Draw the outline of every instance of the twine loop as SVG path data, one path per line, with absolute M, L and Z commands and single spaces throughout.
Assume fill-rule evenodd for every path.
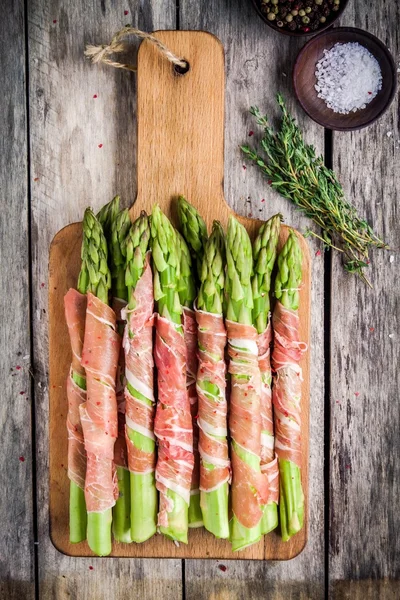
M 118 62 L 111 59 L 109 55 L 125 52 L 128 48 L 128 44 L 122 40 L 127 37 L 133 35 L 141 39 L 146 39 L 155 45 L 164 57 L 177 67 L 183 69 L 187 69 L 187 62 L 177 56 L 170 50 L 159 40 L 151 34 L 129 26 L 125 26 L 122 30 L 118 31 L 113 37 L 110 44 L 97 46 L 88 44 L 84 54 L 94 63 L 102 63 L 107 64 L 116 68 L 126 69 L 132 71 L 137 71 L 136 67 L 132 65 Z

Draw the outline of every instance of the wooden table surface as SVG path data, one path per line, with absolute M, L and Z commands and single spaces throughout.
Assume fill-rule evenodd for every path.
M 6 600 L 61 600 L 158 599 L 267 600 L 372 599 L 394 600 L 400 598 L 400 489 L 399 332 L 400 144 L 398 95 L 386 115 L 368 129 L 352 133 L 328 133 L 312 122 L 294 102 L 290 73 L 296 54 L 305 42 L 276 34 L 264 25 L 247 0 L 141 0 L 68 0 L 3 0 L 0 24 L 0 181 L 2 212 L 0 222 L 1 346 L 0 369 L 3 391 L 0 406 L 1 443 L 0 562 L 0 598 Z M 290 562 L 177 560 L 77 559 L 60 554 L 50 542 L 48 514 L 48 383 L 47 276 L 49 244 L 55 233 L 66 224 L 81 219 L 86 204 L 98 209 L 118 191 L 127 206 L 135 199 L 136 103 L 135 74 L 106 67 L 91 66 L 83 57 L 85 42 L 105 43 L 127 22 L 147 31 L 162 29 L 203 29 L 218 35 L 226 51 L 225 197 L 238 212 L 267 218 L 279 210 L 287 222 L 303 230 L 310 224 L 284 199 L 273 193 L 253 167 L 244 168 L 238 147 L 254 127 L 246 112 L 252 103 L 275 114 L 274 94 L 281 89 L 310 141 L 335 168 L 350 199 L 392 246 L 389 252 L 376 251 L 372 254 L 370 273 L 373 290 L 344 272 L 337 256 L 319 254 L 320 244 L 310 241 L 312 256 L 312 342 L 310 440 L 310 499 L 309 542 L 304 552 Z M 400 3 L 392 0 L 351 0 L 340 24 L 365 28 L 385 42 L 399 64 Z

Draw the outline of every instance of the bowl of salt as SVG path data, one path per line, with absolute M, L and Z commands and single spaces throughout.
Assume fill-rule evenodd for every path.
M 355 28 L 344 27 L 328 30 L 315 37 L 302 48 L 296 60 L 293 73 L 293 79 L 296 96 L 306 113 L 316 122 L 328 129 L 342 131 L 356 130 L 370 125 L 384 113 L 393 99 L 396 89 L 396 67 L 392 56 L 384 44 L 377 38 L 368 32 Z

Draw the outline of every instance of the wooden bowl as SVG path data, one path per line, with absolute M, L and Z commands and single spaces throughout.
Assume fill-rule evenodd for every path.
M 387 48 L 378 38 L 367 32 L 356 28 L 344 27 L 324 32 L 308 42 L 299 53 L 294 66 L 293 78 L 295 93 L 301 105 L 307 114 L 316 122 L 328 129 L 342 131 L 348 131 L 360 129 L 369 125 L 379 118 L 387 109 L 393 99 L 396 89 L 397 80 L 395 63 L 392 56 Z M 336 113 L 325 104 L 324 100 L 318 97 L 315 87 L 317 83 L 315 73 L 317 63 L 323 56 L 323 51 L 331 49 L 337 42 L 342 43 L 357 42 L 368 50 L 378 61 L 382 74 L 382 88 L 371 102 L 363 109 L 347 114 Z
M 282 34 L 294 37 L 310 36 L 315 35 L 327 29 L 333 25 L 336 21 L 343 13 L 349 1 L 350 0 L 341 0 L 340 7 L 338 11 L 334 13 L 334 16 L 329 17 L 325 23 L 320 25 L 320 26 L 317 30 L 313 31 L 303 32 L 305 31 L 292 31 L 288 29 L 278 27 L 274 21 L 268 21 L 266 14 L 261 9 L 261 4 L 260 0 L 251 0 L 252 3 L 256 11 L 263 21 L 272 29 Z

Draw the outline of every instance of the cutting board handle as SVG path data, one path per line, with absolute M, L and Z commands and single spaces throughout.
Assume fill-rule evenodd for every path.
M 222 44 L 214 35 L 200 31 L 160 31 L 153 34 L 159 39 L 175 54 L 188 62 L 189 68 L 183 75 L 148 41 L 142 42 L 138 54 L 137 88 L 138 92 L 137 107 L 138 137 L 137 175 L 138 187 L 137 199 L 131 210 L 131 218 L 137 217 L 139 207 L 150 213 L 155 202 L 170 216 L 174 217 L 174 199 L 183 194 L 193 205 L 199 208 L 209 225 L 217 213 L 225 222 L 230 212 L 223 195 L 224 135 L 224 53 Z

